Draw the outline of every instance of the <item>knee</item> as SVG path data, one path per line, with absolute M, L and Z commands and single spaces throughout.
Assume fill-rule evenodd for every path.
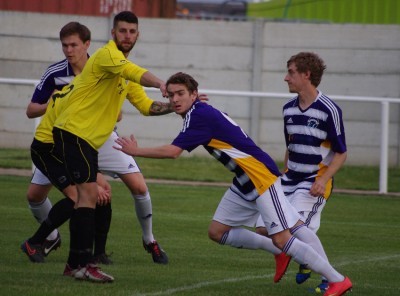
M 260 235 L 267 236 L 268 238 L 268 233 L 265 227 L 257 227 L 255 231 L 257 231 L 255 232 Z
M 63 189 L 63 194 L 67 197 L 72 201 L 75 203 L 77 202 L 78 198 L 78 192 L 75 186 L 70 185 L 70 186 L 67 187 Z M 96 196 L 97 198 L 97 193 Z
M 26 193 L 27 201 L 30 203 L 40 203 L 44 201 L 47 197 L 47 194 L 45 193 L 39 192 L 32 190 L 28 190 L 27 195 Z
M 146 196 L 148 193 L 147 187 L 146 186 L 144 187 L 139 186 L 137 187 L 130 188 L 130 190 L 132 194 L 132 196 Z
M 138 195 L 138 196 L 147 194 L 148 190 L 146 183 L 142 174 L 140 173 L 130 173 L 132 174 L 120 175 L 121 179 L 124 183 L 129 189 L 132 195 Z
M 284 240 L 277 238 L 272 238 L 273 244 L 278 248 L 281 250 L 284 248 L 286 242 Z
M 208 235 L 209 239 L 210 239 L 218 243 L 220 242 L 222 235 L 221 233 L 211 226 L 210 226 L 208 230 Z
M 29 194 L 29 193 L 28 191 L 26 198 L 27 196 L 27 201 L 30 203 L 38 203 L 42 202 L 45 198 L 46 197 L 37 196 Z
M 290 238 L 291 236 L 289 229 L 287 229 L 283 231 L 278 233 L 271 236 L 271 238 L 273 242 L 276 247 L 282 250 L 285 246 L 285 245 Z

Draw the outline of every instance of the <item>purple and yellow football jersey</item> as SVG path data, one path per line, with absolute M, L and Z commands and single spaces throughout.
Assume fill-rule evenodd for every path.
M 179 135 L 173 140 L 172 144 L 184 150 L 191 151 L 202 144 L 205 149 L 235 175 L 231 189 L 244 199 L 250 201 L 254 200 L 268 189 L 277 179 L 280 173 L 275 163 L 269 155 L 258 147 L 253 141 L 229 116 L 207 104 L 196 101 L 195 102 L 184 118 L 183 127 Z

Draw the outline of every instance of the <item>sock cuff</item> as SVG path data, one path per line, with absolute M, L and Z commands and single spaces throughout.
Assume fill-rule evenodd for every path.
M 135 200 L 149 200 L 150 198 L 149 190 L 148 192 L 147 190 L 145 194 L 132 194 L 132 196 L 134 199 Z
M 304 224 L 301 224 L 297 226 L 290 229 L 290 233 L 293 235 L 299 230 L 303 227 L 306 227 L 306 224 L 302 223 Z
M 284 252 L 288 254 L 289 254 L 288 252 L 295 239 L 296 238 L 292 236 L 286 243 L 282 250 Z
M 219 244 L 224 245 L 225 245 L 227 239 L 229 235 L 229 232 L 231 231 L 226 231 L 222 236 L 219 242 Z
M 35 208 L 39 207 L 48 202 L 49 202 L 51 206 L 51 203 L 50 199 L 46 196 L 46 197 L 43 201 L 37 202 L 28 201 L 29 207 L 31 208 Z

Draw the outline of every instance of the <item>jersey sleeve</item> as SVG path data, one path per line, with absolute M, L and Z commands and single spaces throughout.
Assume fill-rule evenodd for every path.
M 331 150 L 337 153 L 343 153 L 347 151 L 345 136 L 345 132 L 343 122 L 341 109 L 338 107 L 332 112 L 331 112 L 328 118 L 328 133 L 327 137 L 331 143 Z
M 148 116 L 150 112 L 150 108 L 154 101 L 150 98 L 149 98 L 141 85 L 137 83 L 133 82 L 129 82 L 128 87 L 127 98 L 132 105 L 142 114 L 146 116 Z
M 40 82 L 36 87 L 31 100 L 32 103 L 45 104 L 47 103 L 52 94 L 56 88 L 55 82 L 53 76 L 48 74 L 48 69 L 43 75 L 41 78 Z
M 133 82 L 140 83 L 141 78 L 145 72 L 149 71 L 148 70 L 137 65 L 133 63 L 128 61 L 129 62 L 125 65 L 123 70 L 121 74 L 122 77 Z
M 172 145 L 174 145 L 190 152 L 200 145 L 207 145 L 212 139 L 212 128 L 210 127 L 209 122 L 213 122 L 203 113 L 199 112 L 188 112 L 184 120 L 183 127 L 181 131 L 175 139 L 173 140 Z
M 285 109 L 287 108 L 286 105 L 283 107 L 282 114 L 284 126 L 283 129 L 285 143 L 286 145 L 286 149 L 289 145 L 289 135 L 287 130 L 287 126 L 286 121 L 287 123 L 287 118 L 285 116 Z
M 106 73 L 109 73 L 110 76 L 114 76 L 117 74 L 126 79 L 134 82 L 139 83 L 143 74 L 148 71 L 148 70 L 137 65 L 126 59 L 124 55 L 116 47 L 112 46 L 107 46 L 101 49 L 100 49 L 96 57 L 97 60 L 95 64 L 94 73 L 102 76 Z

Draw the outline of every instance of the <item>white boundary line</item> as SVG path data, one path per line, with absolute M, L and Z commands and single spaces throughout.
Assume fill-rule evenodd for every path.
M 249 280 L 272 278 L 275 274 L 264 274 L 266 275 L 246 276 L 238 278 L 231 278 L 223 279 L 215 281 L 210 281 L 200 282 L 196 284 L 163 290 L 155 292 L 147 293 L 136 293 L 131 295 L 138 296 L 152 296 L 167 295 L 171 295 L 178 292 L 186 292 L 204 287 L 221 284 L 225 283 L 238 282 Z M 335 264 L 335 267 L 339 267 L 344 266 L 351 264 L 358 264 L 368 262 L 380 261 L 389 260 L 400 258 L 400 254 L 396 255 L 391 255 L 366 259 L 351 261 L 344 262 L 339 264 Z M 286 274 L 290 274 L 294 272 L 289 272 Z

